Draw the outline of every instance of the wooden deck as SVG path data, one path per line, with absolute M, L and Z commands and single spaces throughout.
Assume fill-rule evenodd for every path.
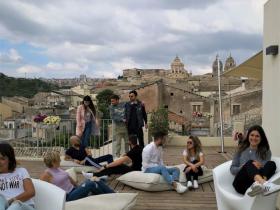
M 188 191 L 182 195 L 178 194 L 174 191 L 154 192 L 147 192 L 134 189 L 119 182 L 114 179 L 118 176 L 111 176 L 108 181 L 108 183 L 115 191 L 122 192 L 138 192 L 137 203 L 133 210 L 169 210 L 173 209 L 178 210 L 213 210 L 217 208 L 214 190 L 213 182 L 205 183 L 199 186 L 199 189 L 195 190 Z M 206 158 L 205 165 L 209 168 L 213 168 L 218 165 L 226 161 L 231 159 L 235 148 L 225 148 L 226 153 L 218 153 L 219 149 L 218 147 L 205 147 L 204 151 Z M 174 165 L 182 163 L 182 155 L 183 147 L 172 147 L 170 146 L 164 149 L 164 160 L 166 165 Z M 45 167 L 42 161 L 20 161 L 20 164 L 24 167 L 26 167 L 33 178 L 38 178 L 40 174 L 45 168 Z

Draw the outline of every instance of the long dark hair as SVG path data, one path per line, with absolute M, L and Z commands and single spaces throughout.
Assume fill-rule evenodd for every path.
M 193 146 L 195 154 L 196 159 L 199 160 L 200 158 L 199 154 L 200 154 L 201 151 L 202 153 L 202 145 L 200 139 L 196 136 L 189 136 L 189 139 L 191 139 L 193 143 Z M 191 153 L 187 148 L 188 152 L 188 158 L 190 161 L 191 155 Z
M 254 125 L 248 129 L 246 137 L 243 141 L 238 148 L 238 152 L 240 153 L 244 151 L 244 150 L 250 146 L 249 137 L 252 131 L 258 131 L 260 135 L 261 140 L 259 144 L 258 145 L 257 150 L 257 154 L 260 158 L 265 159 L 266 159 L 267 154 L 270 149 L 270 147 L 265 133 L 262 127 L 258 125 Z
M 9 162 L 8 167 L 9 172 L 13 172 L 15 169 L 17 165 L 17 163 L 15 157 L 15 153 L 13 148 L 10 144 L 6 143 L 0 143 L 0 153 L 3 157 L 7 157 Z
M 84 101 L 89 101 L 90 103 L 88 107 L 90 108 L 94 115 L 95 118 L 96 116 L 96 109 L 92 101 L 91 97 L 87 95 L 87 97 L 86 95 L 83 99 L 83 102 L 82 102 L 84 106 Z

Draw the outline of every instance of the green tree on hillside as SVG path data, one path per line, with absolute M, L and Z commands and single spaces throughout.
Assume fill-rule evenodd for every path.
M 113 94 L 114 94 L 112 90 L 108 89 L 106 89 L 102 91 L 95 97 L 97 98 L 97 102 L 98 110 L 102 112 L 103 114 L 102 119 L 110 119 L 109 107 L 110 103 L 110 99 Z

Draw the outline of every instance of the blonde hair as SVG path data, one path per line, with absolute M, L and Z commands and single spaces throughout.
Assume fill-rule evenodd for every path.
M 45 165 L 49 168 L 52 168 L 53 167 L 53 163 L 56 162 L 60 161 L 60 153 L 57 151 L 49 151 L 51 152 L 47 152 L 44 157 L 44 161 Z

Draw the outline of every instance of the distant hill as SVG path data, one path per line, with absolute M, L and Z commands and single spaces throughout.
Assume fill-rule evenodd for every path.
M 7 97 L 18 96 L 23 96 L 29 98 L 33 97 L 35 94 L 41 91 L 48 92 L 52 90 L 58 89 L 58 87 L 52 84 L 50 84 L 38 79 L 31 79 L 17 78 L 9 77 L 5 75 L 2 73 L 0 73 L 0 98 L 3 96 L 9 96 Z

